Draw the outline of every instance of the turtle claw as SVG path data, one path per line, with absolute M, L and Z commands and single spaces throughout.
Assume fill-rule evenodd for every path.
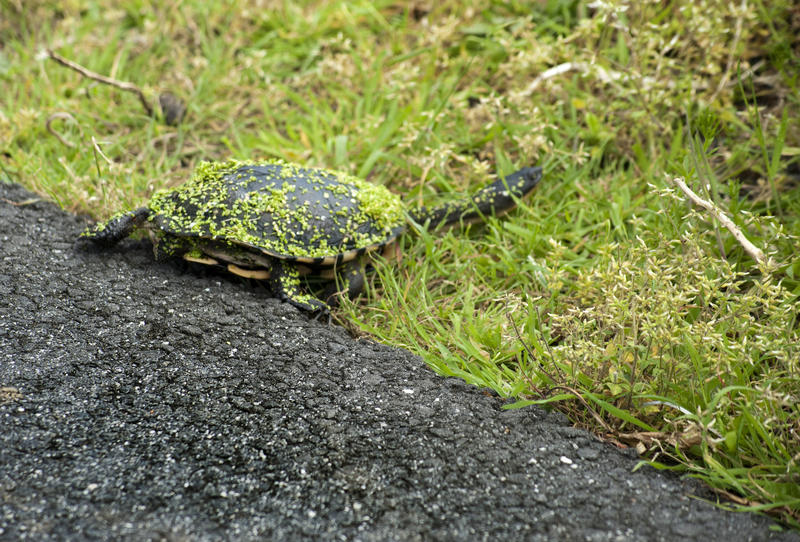
M 312 312 L 329 313 L 330 308 L 327 304 L 311 295 L 302 291 L 300 283 L 300 275 L 296 266 L 283 265 L 280 261 L 276 261 L 271 273 L 269 281 L 276 296 L 298 308 L 305 311 Z
M 325 323 L 330 326 L 332 321 L 332 316 L 329 310 L 318 310 L 314 315 L 312 319 L 314 321 L 320 321 L 324 318 Z

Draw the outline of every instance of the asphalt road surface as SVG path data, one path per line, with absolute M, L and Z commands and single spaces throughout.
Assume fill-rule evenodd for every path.
M 0 540 L 250 540 L 263 539 L 386 540 L 799 540 L 796 533 L 770 531 L 771 520 L 757 515 L 724 511 L 692 495 L 711 496 L 697 482 L 645 467 L 634 472 L 636 458 L 571 427 L 562 416 L 534 408 L 503 412 L 502 400 L 456 380 L 439 377 L 411 353 L 347 336 L 342 329 L 312 320 L 253 284 L 172 263 L 154 263 L 148 242 L 128 241 L 105 254 L 75 252 L 72 242 L 86 224 L 14 185 L 0 183 Z

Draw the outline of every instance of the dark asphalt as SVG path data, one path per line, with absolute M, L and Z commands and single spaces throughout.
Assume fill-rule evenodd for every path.
M 704 491 L 697 483 L 645 467 L 633 473 L 637 459 L 567 425 L 563 417 L 534 408 L 503 412 L 501 400 L 456 380 L 438 377 L 410 353 L 365 341 L 355 341 L 341 329 L 313 321 L 257 286 L 173 264 L 154 264 L 146 242 L 129 241 L 105 254 L 74 252 L 73 241 L 85 223 L 45 202 L 12 205 L 35 197 L 16 186 L 0 183 L 0 448 L 0 540 L 127 539 L 131 540 L 318 539 L 379 540 L 800 540 L 796 534 L 771 532 L 768 517 L 724 511 L 690 495 Z

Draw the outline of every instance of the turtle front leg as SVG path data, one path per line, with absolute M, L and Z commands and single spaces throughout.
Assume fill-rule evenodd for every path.
M 97 224 L 83 232 L 79 238 L 79 241 L 88 241 L 101 248 L 107 248 L 114 245 L 131 234 L 134 229 L 142 225 L 150 215 L 150 209 L 146 207 L 142 207 L 133 211 L 124 212 L 111 217 L 108 221 Z
M 324 298 L 329 306 L 338 306 L 338 299 L 340 295 L 345 293 L 351 299 L 355 299 L 363 290 L 365 281 L 364 274 L 364 267 L 362 262 L 357 259 L 345 265 L 344 269 L 338 273 L 336 278 L 326 289 L 324 293 Z M 347 286 L 344 290 L 340 289 L 343 286 Z
M 329 313 L 329 306 L 320 300 L 309 294 L 302 291 L 300 281 L 300 275 L 298 270 L 295 266 L 287 265 L 280 261 L 276 261 L 272 270 L 269 282 L 274 293 L 278 297 L 282 300 L 290 303 L 296 307 L 311 312 Z

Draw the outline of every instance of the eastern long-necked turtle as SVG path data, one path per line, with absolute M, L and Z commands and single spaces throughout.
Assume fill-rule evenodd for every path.
M 432 227 L 479 220 L 487 215 L 504 213 L 515 206 L 515 200 L 528 194 L 541 179 L 541 167 L 526 167 L 489 185 L 470 198 L 431 209 L 421 208 L 407 211 L 400 198 L 382 186 L 372 184 L 344 173 L 301 166 L 280 161 L 243 162 L 230 161 L 200 164 L 189 181 L 175 188 L 156 192 L 146 207 L 120 213 L 84 232 L 80 237 L 100 247 L 110 247 L 139 228 L 147 229 L 153 242 L 156 259 L 180 255 L 186 260 L 212 265 L 225 265 L 230 272 L 250 278 L 268 279 L 276 295 L 302 309 L 313 311 L 326 311 L 329 304 L 303 291 L 299 276 L 311 273 L 345 285 L 347 294 L 354 298 L 363 288 L 363 255 L 389 247 L 406 230 L 407 216 L 420 224 Z M 326 301 L 336 292 L 335 286 L 326 293 Z

